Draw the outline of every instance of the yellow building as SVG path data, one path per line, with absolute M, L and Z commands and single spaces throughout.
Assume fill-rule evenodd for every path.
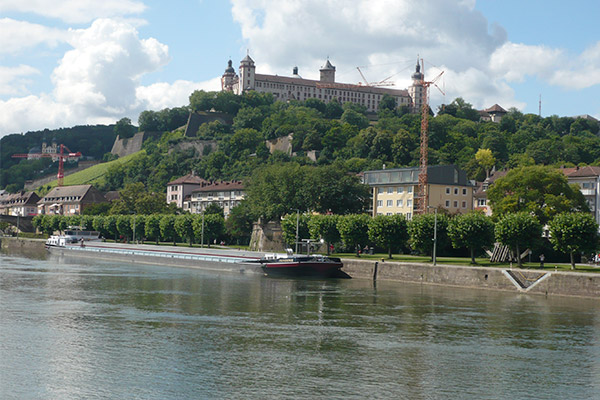
M 412 218 L 416 205 L 415 193 L 418 189 L 418 178 L 420 169 L 417 167 L 388 169 L 364 172 L 364 183 L 372 187 L 372 216 L 402 214 L 408 219 Z M 466 173 L 454 165 L 428 166 L 428 189 L 429 197 L 427 206 L 446 209 L 451 213 L 465 213 L 473 210 L 473 184 L 466 178 Z

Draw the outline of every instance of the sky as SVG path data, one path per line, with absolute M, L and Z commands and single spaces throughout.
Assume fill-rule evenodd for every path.
M 295 65 L 303 78 L 318 79 L 319 69 L 328 58 L 336 68 L 336 82 L 357 83 L 362 80 L 357 66 L 370 82 L 393 81 L 396 89 L 407 89 L 417 58 L 423 59 L 426 79 L 431 80 L 443 72 L 431 94 L 432 109 L 461 97 L 479 110 L 498 104 L 507 109 L 514 107 L 526 113 L 538 113 L 541 97 L 541 115 L 569 116 L 588 114 L 600 119 L 600 2 L 595 0 L 381 0 L 54 0 L 0 0 L 0 137 L 12 133 L 89 124 L 109 124 L 127 116 L 136 125 L 140 111 L 185 106 L 193 90 L 220 90 L 220 78 L 230 58 L 236 68 L 247 53 L 255 60 L 257 73 L 290 76 Z

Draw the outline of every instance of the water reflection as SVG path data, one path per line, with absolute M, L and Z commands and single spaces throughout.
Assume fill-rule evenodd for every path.
M 380 282 L 375 287 L 370 280 L 304 280 L 268 279 L 255 275 L 214 274 L 196 270 L 99 262 L 76 258 L 33 260 L 2 255 L 0 273 L 0 398 L 228 398 L 478 398 L 600 398 L 598 321 L 600 306 L 596 300 L 550 298 L 499 292 Z

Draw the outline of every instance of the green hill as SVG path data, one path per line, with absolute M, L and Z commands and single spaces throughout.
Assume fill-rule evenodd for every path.
M 109 162 L 98 164 L 86 169 L 70 175 L 64 178 L 64 186 L 76 185 L 93 184 L 93 185 L 101 183 L 102 180 L 109 168 L 115 165 L 124 164 L 128 162 L 137 156 L 145 153 L 144 149 L 140 151 L 132 154 Z M 57 180 L 55 180 L 36 191 L 39 192 L 47 192 L 52 188 L 57 186 Z

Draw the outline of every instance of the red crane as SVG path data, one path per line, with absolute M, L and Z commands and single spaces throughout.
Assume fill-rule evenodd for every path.
M 427 174 L 428 160 L 428 133 L 429 111 L 428 90 L 431 85 L 436 86 L 440 92 L 444 93 L 437 85 L 436 83 L 445 71 L 443 71 L 431 81 L 425 81 L 423 58 L 421 59 L 422 71 L 422 79 L 416 83 L 421 85 L 423 88 L 421 95 L 422 100 L 421 121 L 420 161 L 419 183 L 418 190 L 418 198 L 419 204 L 417 208 L 417 211 L 422 214 L 427 212 L 428 199 L 429 195 L 427 188 L 428 180 Z
M 30 158 L 28 157 L 41 158 L 43 157 L 48 158 L 52 158 L 57 157 L 59 161 L 59 165 L 57 177 L 58 182 L 58 186 L 63 186 L 64 172 L 64 161 L 65 161 L 71 158 L 78 158 L 82 156 L 82 152 L 72 152 L 64 145 L 60 143 L 60 153 L 40 153 L 18 154 L 13 154 L 11 158 Z M 68 151 L 68 153 L 64 153 L 64 150 Z

